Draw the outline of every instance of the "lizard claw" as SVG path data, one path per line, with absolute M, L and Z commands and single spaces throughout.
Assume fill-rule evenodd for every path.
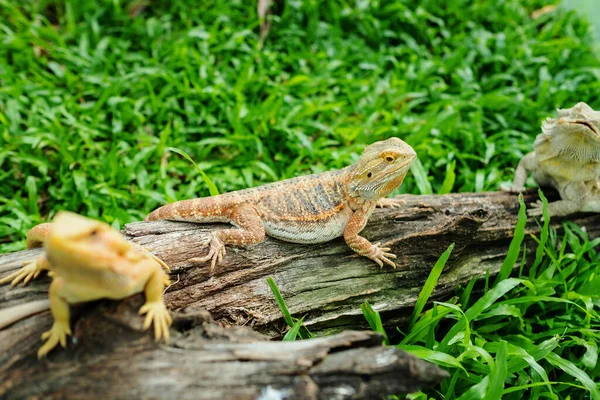
M 172 319 L 165 305 L 162 301 L 158 301 L 154 302 L 147 302 L 139 309 L 139 314 L 147 314 L 143 326 L 144 330 L 148 329 L 153 322 L 154 326 L 154 330 L 155 340 L 158 341 L 163 337 L 165 342 L 168 342 L 170 337 L 169 331 L 169 327 L 172 323 Z
M 39 275 L 42 269 L 38 267 L 36 260 L 29 260 L 22 263 L 23 267 L 18 270 L 4 278 L 0 280 L 0 284 L 6 283 L 12 280 L 11 285 L 9 286 L 13 287 L 22 281 L 24 286 Z
M 500 190 L 505 192 L 512 193 L 520 193 L 526 190 L 524 186 L 516 187 L 518 186 L 510 185 L 500 185 Z
M 401 207 L 404 203 L 405 202 L 396 199 L 390 198 L 382 198 L 377 201 L 376 206 L 376 207 L 383 208 L 401 208 Z
M 59 343 L 60 343 L 63 348 L 66 347 L 66 340 L 67 336 L 71 334 L 71 331 L 67 321 L 66 324 L 56 321 L 52 325 L 51 329 L 45 332 L 41 336 L 42 340 L 47 340 L 37 352 L 38 358 L 42 358 L 50 351 Z
M 382 268 L 384 262 L 394 268 L 397 268 L 394 262 L 389 259 L 395 259 L 398 257 L 394 254 L 389 252 L 391 249 L 387 247 L 380 247 L 381 243 L 379 241 L 373 245 L 373 254 L 368 256 L 371 259 L 377 263 Z
M 211 263 L 209 271 L 209 276 L 213 275 L 216 264 L 220 264 L 223 258 L 226 253 L 225 244 L 218 238 L 213 235 L 210 239 L 206 239 L 202 245 L 202 248 L 209 247 L 209 251 L 207 255 L 202 257 L 193 258 L 189 261 L 203 263 L 211 260 Z
M 527 211 L 527 215 L 530 217 L 537 217 L 542 216 L 543 208 L 543 204 L 541 200 L 537 200 Z

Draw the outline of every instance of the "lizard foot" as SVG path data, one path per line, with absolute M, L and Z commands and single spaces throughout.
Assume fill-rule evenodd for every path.
M 66 341 L 67 335 L 71 335 L 71 331 L 68 323 L 63 323 L 55 321 L 50 329 L 42 334 L 41 338 L 46 341 L 38 351 L 38 358 L 42 358 L 50 351 L 60 342 L 63 348 L 66 347 Z
M 366 256 L 377 263 L 382 268 L 384 262 L 396 269 L 396 266 L 394 262 L 389 259 L 395 259 L 398 257 L 394 254 L 388 252 L 392 249 L 385 247 L 380 247 L 381 243 L 379 241 L 373 245 L 373 253 Z
M 202 248 L 207 247 L 210 249 L 207 255 L 203 257 L 198 257 L 190 259 L 191 262 L 196 262 L 203 263 L 211 260 L 211 263 L 209 272 L 209 276 L 213 275 L 216 264 L 220 264 L 223 258 L 226 253 L 225 244 L 218 238 L 213 235 L 210 239 L 206 239 L 202 245 Z
M 543 204 L 541 200 L 537 200 L 527 211 L 527 215 L 530 217 L 537 217 L 542 216 L 543 208 Z
M 154 326 L 154 330 L 155 340 L 158 341 L 162 338 L 164 338 L 165 343 L 169 341 L 170 336 L 169 331 L 169 327 L 172 323 L 172 319 L 165 305 L 162 301 L 158 301 L 154 302 L 147 302 L 139 309 L 139 315 L 146 314 L 145 320 L 143 326 L 144 330 L 148 329 L 153 322 Z
M 500 185 L 500 190 L 505 192 L 512 193 L 520 193 L 526 190 L 524 186 L 504 185 Z
M 31 280 L 36 278 L 41 273 L 42 269 L 38 267 L 36 260 L 32 260 L 28 261 L 23 261 L 23 267 L 6 277 L 0 280 L 0 284 L 6 283 L 12 280 L 11 287 L 13 287 L 23 280 L 23 287 Z
M 377 201 L 376 206 L 376 207 L 383 208 L 400 208 L 404 205 L 404 201 L 392 198 L 382 198 Z

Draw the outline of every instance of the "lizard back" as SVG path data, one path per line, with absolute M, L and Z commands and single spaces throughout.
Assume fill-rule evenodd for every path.
M 352 214 L 348 201 L 347 189 L 348 173 L 349 169 L 345 169 L 300 177 L 257 188 L 260 200 L 255 206 L 262 218 L 266 233 L 270 236 L 283 240 L 295 243 L 322 243 L 333 239 L 342 235 Z
M 216 222 L 232 222 L 231 214 L 237 207 L 249 203 L 261 217 L 267 234 L 278 239 L 296 243 L 318 243 L 325 242 L 342 235 L 352 213 L 347 201 L 347 185 L 350 167 L 339 170 L 326 172 L 293 178 L 256 187 L 222 194 L 216 196 L 180 201 L 163 206 L 148 215 L 145 220 L 149 221 L 166 219 L 171 220 L 205 223 Z

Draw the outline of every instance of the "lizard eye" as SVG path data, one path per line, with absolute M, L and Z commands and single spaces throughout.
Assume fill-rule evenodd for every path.
M 368 178 L 371 178 L 372 176 L 372 172 L 369 172 L 367 175 Z
M 389 156 L 389 155 L 385 157 L 385 161 L 389 163 L 393 162 L 395 159 L 395 157 L 391 156 Z
M 95 236 L 98 234 L 98 230 L 96 229 L 95 229 L 90 232 L 90 236 L 94 237 Z

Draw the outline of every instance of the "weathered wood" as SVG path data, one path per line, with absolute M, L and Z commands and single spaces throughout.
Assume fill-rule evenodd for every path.
M 286 327 L 265 279 L 271 275 L 278 285 L 292 314 L 305 317 L 305 324 L 317 334 L 334 333 L 347 329 L 368 328 L 359 307 L 365 300 L 382 313 L 389 327 L 399 323 L 410 313 L 423 284 L 433 264 L 450 243 L 455 242 L 456 246 L 433 295 L 437 299 L 447 298 L 457 287 L 486 272 L 496 273 L 503 261 L 514 230 L 518 208 L 517 196 L 509 193 L 493 192 L 424 196 L 403 195 L 397 198 L 400 208 L 376 210 L 362 234 L 373 242 L 381 241 L 397 255 L 397 269 L 380 268 L 370 260 L 354 255 L 341 238 L 321 245 L 298 245 L 269 238 L 264 242 L 246 249 L 228 248 L 223 264 L 217 268 L 214 276 L 209 278 L 207 265 L 193 265 L 187 260 L 204 254 L 199 244 L 206 233 L 217 226 L 163 221 L 127 224 L 124 231 L 127 237 L 153 251 L 172 268 L 171 279 L 174 284 L 164 293 L 169 309 L 208 310 L 218 321 L 241 325 L 250 325 L 256 330 L 273 337 L 281 336 Z M 41 279 L 26 287 L 18 287 L 9 291 L 7 286 L 0 287 L 1 309 L 46 297 L 48 279 Z M 32 258 L 39 250 L 32 250 L 0 256 L 0 276 L 19 267 L 22 260 Z M 600 214 L 578 214 L 568 218 L 586 229 L 592 238 L 600 235 Z M 526 231 L 537 235 L 540 226 L 531 218 Z M 529 191 L 525 196 L 526 204 L 537 200 L 536 191 Z M 563 219 L 552 219 L 552 226 L 560 230 Z M 526 241 L 529 250 L 534 250 L 535 242 L 530 239 Z M 550 199 L 556 199 L 556 193 L 549 192 Z M 527 251 L 530 257 L 535 251 Z
M 46 360 L 38 361 L 36 355 L 40 334 L 52 323 L 49 313 L 21 322 L 6 330 L 0 331 L 0 399 L 42 398 L 47 399 L 87 398 L 112 399 L 258 399 L 323 399 L 380 398 L 387 393 L 406 393 L 416 391 L 422 386 L 435 384 L 449 375 L 436 366 L 417 359 L 398 349 L 382 347 L 382 337 L 372 332 L 351 331 L 319 339 L 291 342 L 271 341 L 247 327 L 223 327 L 213 322 L 208 312 L 178 313 L 175 317 L 170 345 L 155 345 L 150 333 L 139 333 L 142 319 L 135 312 L 143 304 L 143 295 L 137 295 L 122 302 L 106 302 L 80 308 L 73 333 L 78 343 L 69 343 L 68 350 L 55 349 Z

